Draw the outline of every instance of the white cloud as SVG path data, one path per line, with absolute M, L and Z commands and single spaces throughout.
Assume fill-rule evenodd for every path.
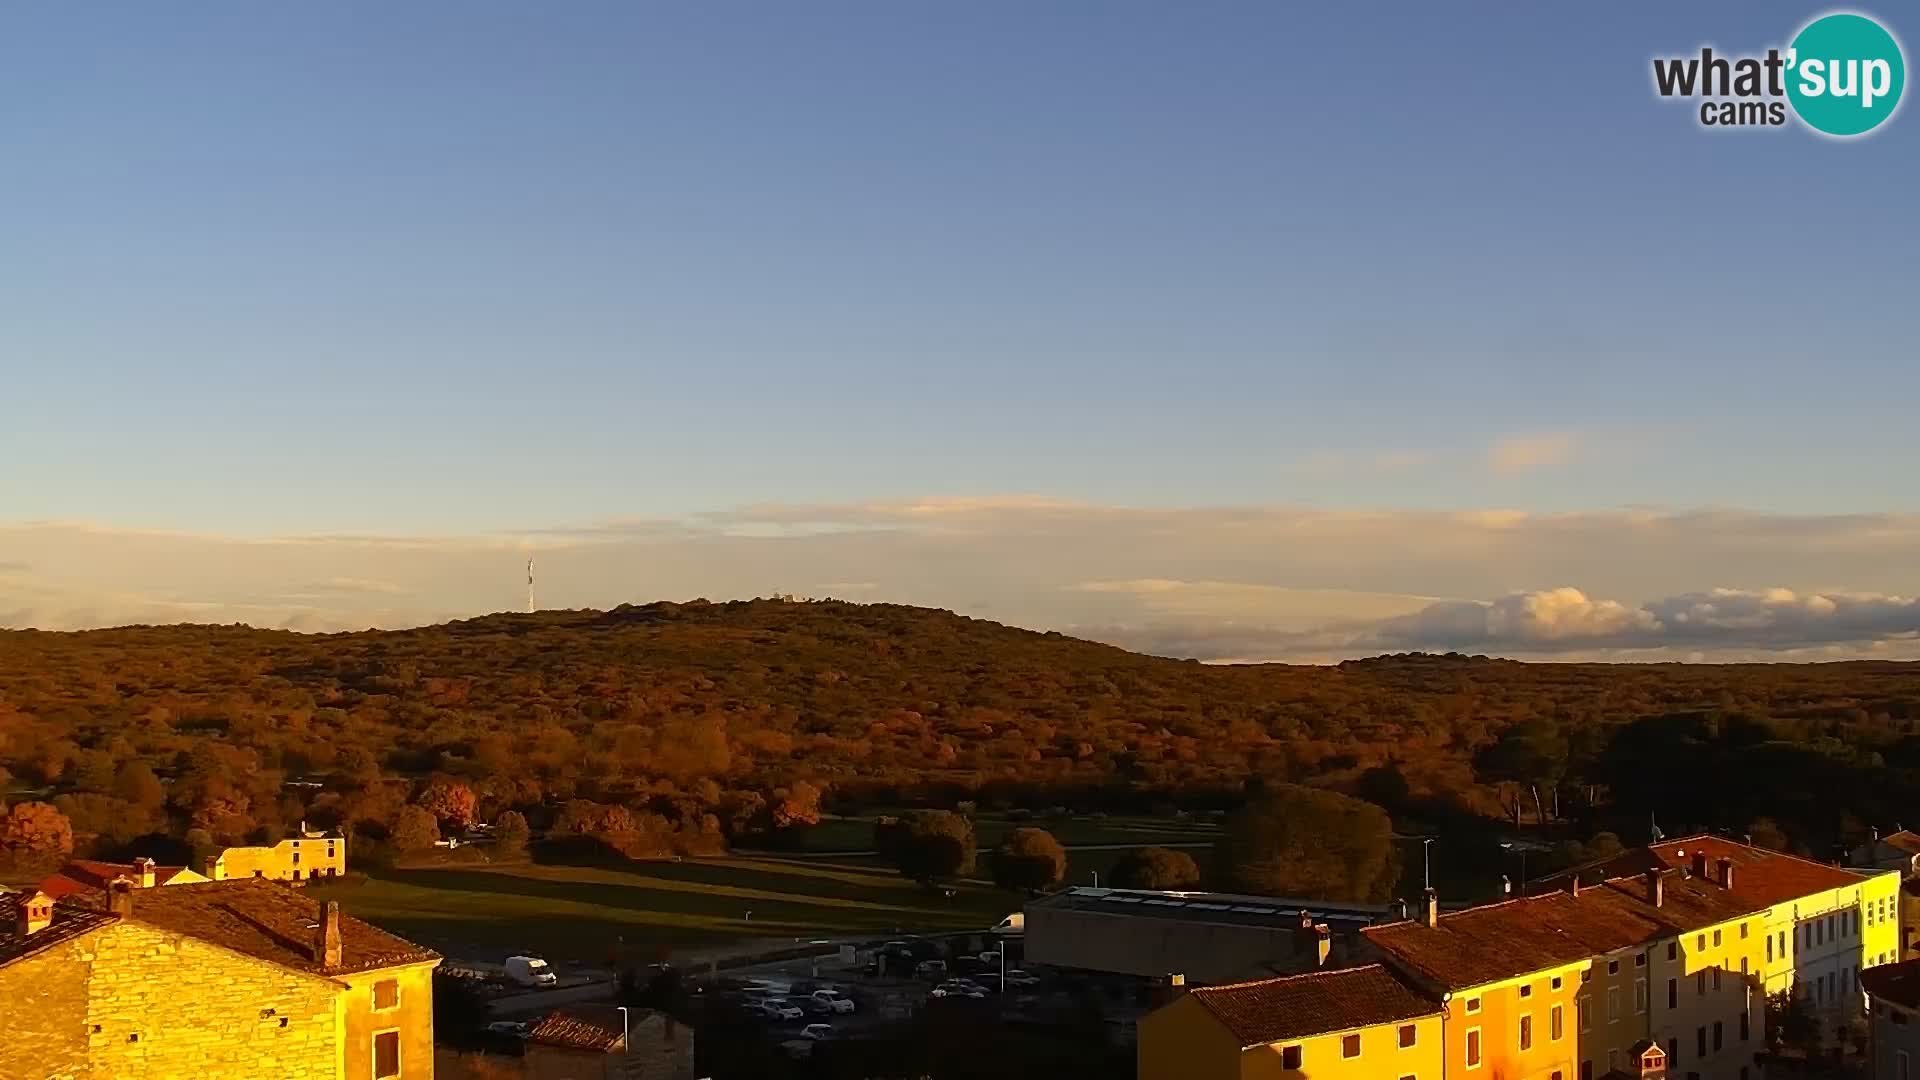
M 1913 596 L 1920 593 L 1920 515 L 1787 515 L 1646 510 L 1553 514 L 1506 510 L 1321 510 L 1297 507 L 1139 508 L 1013 497 L 751 507 L 675 520 L 640 518 L 483 536 L 235 538 L 62 523 L 0 526 L 0 625 L 63 629 L 131 622 L 234 621 L 311 630 L 410 625 L 521 607 L 526 553 L 538 553 L 541 602 L 557 607 L 602 607 L 658 599 L 731 598 L 789 592 L 935 606 L 1031 628 L 1060 630 L 1157 653 L 1204 658 L 1329 660 L 1407 647 L 1569 657 L 1900 656 L 1919 648 Z
M 1496 441 L 1488 450 L 1488 463 L 1495 472 L 1512 473 L 1537 468 L 1564 464 L 1571 460 L 1576 450 L 1577 438 L 1570 432 L 1545 432 L 1534 434 L 1510 436 Z

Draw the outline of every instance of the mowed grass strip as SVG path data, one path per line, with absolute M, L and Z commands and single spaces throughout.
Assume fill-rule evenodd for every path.
M 462 958 L 483 959 L 500 950 L 541 950 L 551 959 L 602 963 L 616 946 L 717 946 L 750 939 L 985 928 L 1021 904 L 1016 896 L 974 884 L 961 884 L 952 899 L 926 890 L 888 870 L 841 861 L 727 858 L 637 864 L 621 868 L 529 864 L 388 871 L 359 883 L 313 886 L 315 897 L 339 899 L 348 913 Z

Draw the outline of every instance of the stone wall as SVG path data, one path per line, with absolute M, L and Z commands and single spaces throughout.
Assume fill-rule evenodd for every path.
M 80 1080 L 90 1075 L 85 1066 L 88 996 L 86 979 L 76 976 L 83 939 L 62 944 L 39 955 L 0 968 L 0 1011 L 5 1014 L 0 1026 L 0 1077 L 39 1080 Z
M 247 1078 L 272 1077 L 288 1080 L 339 1080 L 343 1072 L 342 993 L 328 981 L 255 960 L 192 939 L 124 921 L 79 940 L 81 959 L 92 961 L 87 983 L 90 1072 L 79 1075 L 124 1080 L 151 1077 Z

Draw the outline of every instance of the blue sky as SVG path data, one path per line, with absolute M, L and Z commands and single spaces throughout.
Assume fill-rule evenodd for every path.
M 1725 508 L 1811 518 L 1920 511 L 1913 445 L 1916 118 L 1844 145 L 1796 129 L 1713 134 L 1650 89 L 1650 56 L 1780 45 L 1820 6 L 1764 4 L 1518 6 L 1103 3 L 462 3 L 11 6 L 0 18 L 0 525 L 51 521 L 244 538 L 330 533 L 482 537 L 620 518 L 684 516 L 768 503 L 845 506 L 1021 496 L 1099 507 L 1570 513 Z M 1896 584 L 1785 562 L 1746 587 Z
M 0 27 L 0 124 L 7 163 L 0 214 L 0 363 L 6 367 L 4 514 L 230 531 L 488 529 L 759 502 L 1017 492 L 1135 504 L 1732 505 L 1799 511 L 1911 507 L 1913 352 L 1913 120 L 1847 146 L 1791 130 L 1713 136 L 1648 89 L 1650 54 L 1778 44 L 1816 7 L 1797 5 L 1552 5 L 1475 17 L 1444 5 L 1096 4 L 518 5 L 468 4 L 11 8 Z M 1581 448 L 1559 469 L 1496 476 L 1462 464 L 1502 437 L 1576 432 Z M 1323 468 L 1380 453 L 1431 457 L 1424 468 Z

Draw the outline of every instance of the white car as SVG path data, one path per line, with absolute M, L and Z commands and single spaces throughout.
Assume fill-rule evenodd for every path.
M 801 1019 L 804 1015 L 803 1011 L 799 1006 L 784 998 L 770 997 L 763 1000 L 762 1006 L 771 1018 L 783 1020 L 794 1020 Z
M 832 1038 L 832 1030 L 830 1025 L 825 1023 L 813 1023 L 807 1025 L 801 1030 L 800 1037 L 812 1041 L 823 1041 Z
M 815 990 L 810 996 L 813 1001 L 823 1006 L 830 1012 L 836 1014 L 850 1014 L 856 1011 L 856 1006 L 853 1000 L 835 990 Z
M 493 1034 L 518 1038 L 525 1038 L 528 1032 L 528 1024 L 512 1021 L 496 1021 L 488 1024 L 486 1030 Z
M 1039 978 L 1018 968 L 1007 970 L 1004 979 L 1005 985 L 1009 987 L 1027 987 L 1036 986 L 1040 982 Z

